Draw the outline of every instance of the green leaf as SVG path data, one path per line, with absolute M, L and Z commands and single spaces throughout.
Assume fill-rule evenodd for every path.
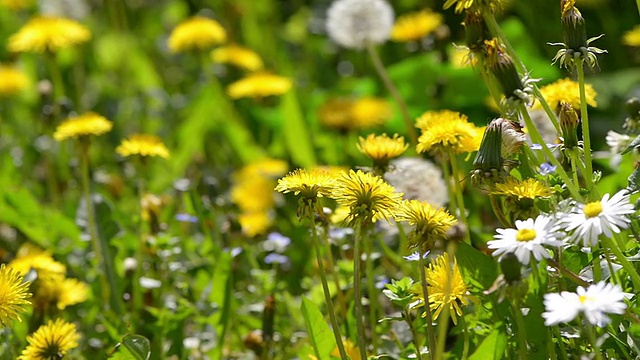
M 127 334 L 122 338 L 121 342 L 116 345 L 115 353 L 111 357 L 111 359 L 124 360 L 146 360 L 150 359 L 151 353 L 149 340 L 145 337 L 141 335 L 131 334 Z
M 219 306 L 220 311 L 211 316 L 210 323 L 214 324 L 218 338 L 219 343 L 223 344 L 229 321 L 232 314 L 232 305 L 231 301 L 232 297 L 232 276 L 231 272 L 232 258 L 230 252 L 225 252 L 220 254 L 219 258 L 217 259 L 212 281 L 211 292 L 208 299 Z M 222 359 L 223 353 L 223 346 L 216 346 L 208 355 L 213 359 Z
M 465 279 L 471 278 L 485 289 L 490 287 L 497 276 L 497 265 L 495 260 L 491 257 L 484 254 L 467 243 L 461 242 L 456 253 L 456 258 L 461 271 Z
M 281 127 L 287 147 L 294 163 L 303 167 L 309 167 L 316 164 L 316 159 L 312 140 L 308 131 L 296 94 L 291 91 L 282 96 L 280 105 L 281 115 L 284 121 Z
M 331 330 L 317 306 L 305 297 L 303 296 L 301 309 L 309 337 L 316 353 L 318 360 L 330 360 L 330 354 L 336 346 L 335 338 Z
M 480 343 L 480 344 L 474 353 L 469 358 L 469 360 L 499 359 L 502 359 L 503 357 L 507 342 L 507 338 L 501 323 L 497 323 L 493 331 Z

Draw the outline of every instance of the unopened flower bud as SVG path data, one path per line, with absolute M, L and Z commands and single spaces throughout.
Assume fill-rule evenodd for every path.
M 578 146 L 578 140 L 577 131 L 580 121 L 576 112 L 571 104 L 566 102 L 559 102 L 560 110 L 560 125 L 562 132 L 564 140 L 564 149 L 570 149 L 574 148 Z
M 472 11 L 467 11 L 463 24 L 465 31 L 465 39 L 466 45 L 469 49 L 471 51 L 475 53 L 483 51 L 484 45 L 484 41 L 489 39 L 484 19 L 481 13 Z
M 509 284 L 513 284 L 513 283 L 521 280 L 521 270 L 522 266 L 516 255 L 512 253 L 507 253 L 501 257 L 500 264 L 500 268 L 504 276 L 505 281 Z
M 479 150 L 473 163 L 474 169 L 478 169 L 487 172 L 496 169 L 500 169 L 503 164 L 502 150 L 503 142 L 503 127 L 495 119 L 486 128 Z
M 484 41 L 486 54 L 486 65 L 490 71 L 498 81 L 502 87 L 503 93 L 506 99 L 514 98 L 518 98 L 518 93 L 524 91 L 524 85 L 517 71 L 514 63 L 510 56 L 499 45 L 498 38 Z
M 580 12 L 575 6 L 575 0 L 561 0 L 561 20 L 563 31 L 564 43 L 567 48 L 580 53 L 581 48 L 588 48 L 585 21 Z

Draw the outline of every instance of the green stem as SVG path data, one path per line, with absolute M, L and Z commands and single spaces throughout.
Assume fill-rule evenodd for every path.
M 416 355 L 417 360 L 422 360 L 421 348 L 420 344 L 419 346 L 418 334 L 413 323 L 413 322 L 410 311 L 406 307 L 404 310 L 404 318 L 408 325 L 411 331 L 412 335 L 412 340 L 416 349 L 415 348 Z
M 367 360 L 364 324 L 363 321 L 363 311 L 361 289 L 361 252 L 360 245 L 362 234 L 362 225 L 361 221 L 357 221 L 355 227 L 354 262 L 354 279 L 355 307 L 357 330 L 357 341 L 361 357 L 361 360 Z
M 553 337 L 552 330 L 549 328 L 546 329 L 547 337 L 547 347 L 549 354 L 549 359 L 552 360 L 557 360 L 557 356 L 555 346 L 553 342 Z
M 325 245 L 326 255 L 329 267 L 329 273 L 332 278 L 334 282 L 336 287 L 336 291 L 339 307 L 339 312 L 342 318 L 346 318 L 346 313 L 347 309 L 346 302 L 340 283 L 340 278 L 338 273 L 335 269 L 335 264 L 332 253 L 331 249 L 331 245 L 328 240 L 327 235 L 328 231 L 324 231 L 322 241 Z
M 527 359 L 527 341 L 526 330 L 524 319 L 522 315 L 518 300 L 513 302 L 512 310 L 517 327 L 518 347 L 519 359 Z
M 593 179 L 593 169 L 591 149 L 590 131 L 585 88 L 585 84 L 583 62 L 582 58 L 575 64 L 577 69 L 581 106 L 582 131 L 583 133 L 583 145 L 585 157 L 585 162 L 586 172 L 584 175 L 587 188 L 589 191 L 589 198 L 599 197 L 598 196 Z
M 547 146 L 531 119 L 527 110 L 524 104 L 520 104 L 520 112 L 525 122 L 525 125 L 534 143 L 540 144 L 543 152 L 548 159 L 556 168 L 557 173 L 565 183 L 572 196 L 575 200 L 580 201 L 582 198 L 576 186 L 572 181 L 558 160 Z
M 451 185 L 451 181 L 452 181 L 448 162 L 441 161 L 443 176 L 447 185 L 447 188 L 449 200 L 449 208 L 453 215 L 457 212 L 456 199 L 454 192 L 454 188 Z M 447 155 L 443 155 L 443 157 L 445 156 Z
M 374 280 L 374 269 L 372 256 L 371 243 L 368 238 L 364 243 L 364 248 L 366 256 L 365 267 L 366 265 L 366 274 L 369 296 L 369 323 L 371 334 L 371 342 L 374 354 L 377 353 L 377 337 L 376 330 L 378 303 L 375 295 L 377 291 L 376 290 Z
M 423 293 L 427 327 L 428 348 L 431 360 L 434 360 L 436 355 L 435 350 L 437 345 L 435 335 L 435 330 L 433 326 L 433 319 L 430 307 L 429 294 L 428 289 L 428 285 L 426 277 L 426 271 L 425 269 L 426 265 L 425 260 L 423 256 L 422 249 L 420 249 L 419 254 L 420 260 L 419 258 L 420 275 L 421 285 Z
M 338 349 L 342 360 L 347 360 L 349 359 L 346 353 L 340 332 L 340 326 L 337 320 L 334 310 L 333 305 L 324 267 L 324 262 L 322 256 L 321 248 L 316 227 L 314 214 L 312 212 L 309 217 L 312 229 L 312 236 L 318 265 L 327 309 Z
M 568 356 L 566 348 L 564 343 L 563 338 L 560 333 L 558 326 L 553 326 L 553 331 L 554 335 L 557 340 L 559 349 L 560 349 L 560 358 L 563 360 L 568 360 Z
M 589 286 L 589 283 L 581 278 L 576 274 L 562 265 L 557 262 L 553 259 L 546 259 L 547 263 L 553 267 L 560 272 L 563 276 L 567 278 L 576 284 L 585 287 L 585 288 Z
M 615 270 L 612 263 L 611 258 L 611 254 L 608 248 L 605 247 L 603 248 L 604 252 L 605 260 L 609 269 L 610 273 L 610 276 L 614 284 L 618 284 L 621 288 L 624 288 L 624 286 L 620 280 L 618 274 Z
M 601 242 L 611 250 L 625 270 L 629 275 L 631 279 L 635 289 L 640 289 L 640 277 L 636 271 L 634 266 L 630 263 L 624 255 L 619 247 L 609 238 L 603 235 L 603 241 Z
M 465 234 L 466 239 L 467 243 L 471 244 L 470 235 L 470 225 L 467 218 L 463 195 L 463 190 L 460 184 L 461 181 L 458 177 L 459 173 L 459 169 L 456 154 L 452 151 L 449 155 L 451 164 L 453 183 L 454 181 L 455 192 L 458 210 L 459 215 L 462 221 L 468 228 Z
M 499 221 L 501 222 L 502 226 L 509 227 L 511 226 L 510 223 L 505 217 L 501 209 L 499 204 L 497 204 L 496 197 L 497 196 L 491 195 L 489 197 L 492 208 Z
M 141 217 L 144 210 L 142 203 L 144 196 L 144 173 L 138 180 L 138 184 L 137 188 L 138 194 L 138 200 L 140 208 L 139 217 L 140 215 L 138 234 L 138 246 L 136 252 L 136 259 L 137 265 L 134 271 L 132 282 L 133 296 L 133 317 L 137 320 L 141 315 L 143 307 L 143 290 L 140 281 L 142 274 L 142 270 L 144 267 L 144 262 L 145 242 L 144 219 Z M 143 172 L 144 164 L 141 164 L 137 171 Z
M 594 326 L 586 321 L 586 317 L 581 316 L 581 321 L 584 330 L 587 334 L 589 341 L 593 347 L 593 352 L 596 360 L 603 360 L 602 355 L 598 343 L 595 331 Z
M 413 146 L 417 145 L 417 134 L 414 126 L 414 122 L 408 111 L 407 106 L 396 87 L 390 78 L 374 46 L 370 44 L 367 47 L 367 51 L 374 65 L 376 71 L 387 89 L 397 104 L 401 112 L 407 132 Z
M 466 321 L 464 316 L 460 316 L 461 325 L 463 334 L 464 341 L 463 344 L 463 350 L 461 359 L 467 359 L 468 357 L 469 346 L 470 340 L 469 333 L 469 329 L 466 323 Z

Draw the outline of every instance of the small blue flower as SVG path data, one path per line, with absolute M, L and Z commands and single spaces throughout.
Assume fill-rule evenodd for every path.
M 279 233 L 275 232 L 268 233 L 268 235 L 266 240 L 262 244 L 265 251 L 274 251 L 279 253 L 283 253 L 291 242 L 291 239 Z
M 420 259 L 419 251 L 418 253 L 417 251 L 407 256 L 403 256 L 404 259 L 408 261 L 419 261 Z M 426 259 L 429 254 L 429 250 L 422 255 L 423 260 L 424 259 Z
M 289 258 L 287 256 L 276 253 L 271 253 L 266 256 L 265 255 L 264 262 L 267 264 L 271 264 L 275 263 L 280 264 L 285 264 L 289 262 Z
M 195 216 L 189 214 L 183 213 L 179 214 L 178 213 L 175 217 L 177 221 L 184 222 L 194 223 L 198 222 L 198 218 Z
M 556 168 L 556 166 L 552 165 L 549 163 L 544 163 L 540 165 L 540 174 L 544 176 L 552 173 L 555 172 Z

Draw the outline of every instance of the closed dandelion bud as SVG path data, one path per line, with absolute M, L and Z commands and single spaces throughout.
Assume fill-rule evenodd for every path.
M 486 128 L 481 144 L 473 163 L 474 170 L 471 177 L 474 186 L 482 190 L 488 190 L 494 182 L 499 181 L 500 173 L 503 169 L 502 146 L 502 127 L 493 120 Z
M 626 108 L 629 115 L 625 120 L 623 127 L 628 130 L 634 132 L 638 132 L 640 129 L 640 100 L 636 96 L 627 100 L 626 104 Z
M 514 98 L 518 98 L 518 93 L 524 91 L 524 85 L 517 71 L 514 63 L 510 56 L 501 48 L 498 42 L 498 39 L 495 38 L 491 40 L 485 40 L 486 62 L 488 69 L 500 83 L 504 95 L 506 99 Z
M 575 6 L 575 0 L 561 0 L 561 21 L 563 29 L 564 43 L 567 48 L 580 53 L 580 48 L 588 48 L 585 21 L 580 12 Z
M 465 31 L 465 42 L 470 51 L 474 52 L 474 53 L 483 51 L 484 45 L 484 41 L 488 39 L 487 32 L 484 19 L 481 13 L 472 11 L 467 11 L 463 24 Z
M 560 125 L 562 132 L 564 140 L 564 147 L 569 150 L 578 146 L 578 142 L 577 131 L 580 121 L 576 112 L 571 104 L 566 102 L 560 102 Z
M 500 263 L 500 269 L 504 276 L 505 281 L 510 285 L 516 282 L 521 280 L 521 271 L 522 265 L 514 253 L 507 253 L 502 256 Z

